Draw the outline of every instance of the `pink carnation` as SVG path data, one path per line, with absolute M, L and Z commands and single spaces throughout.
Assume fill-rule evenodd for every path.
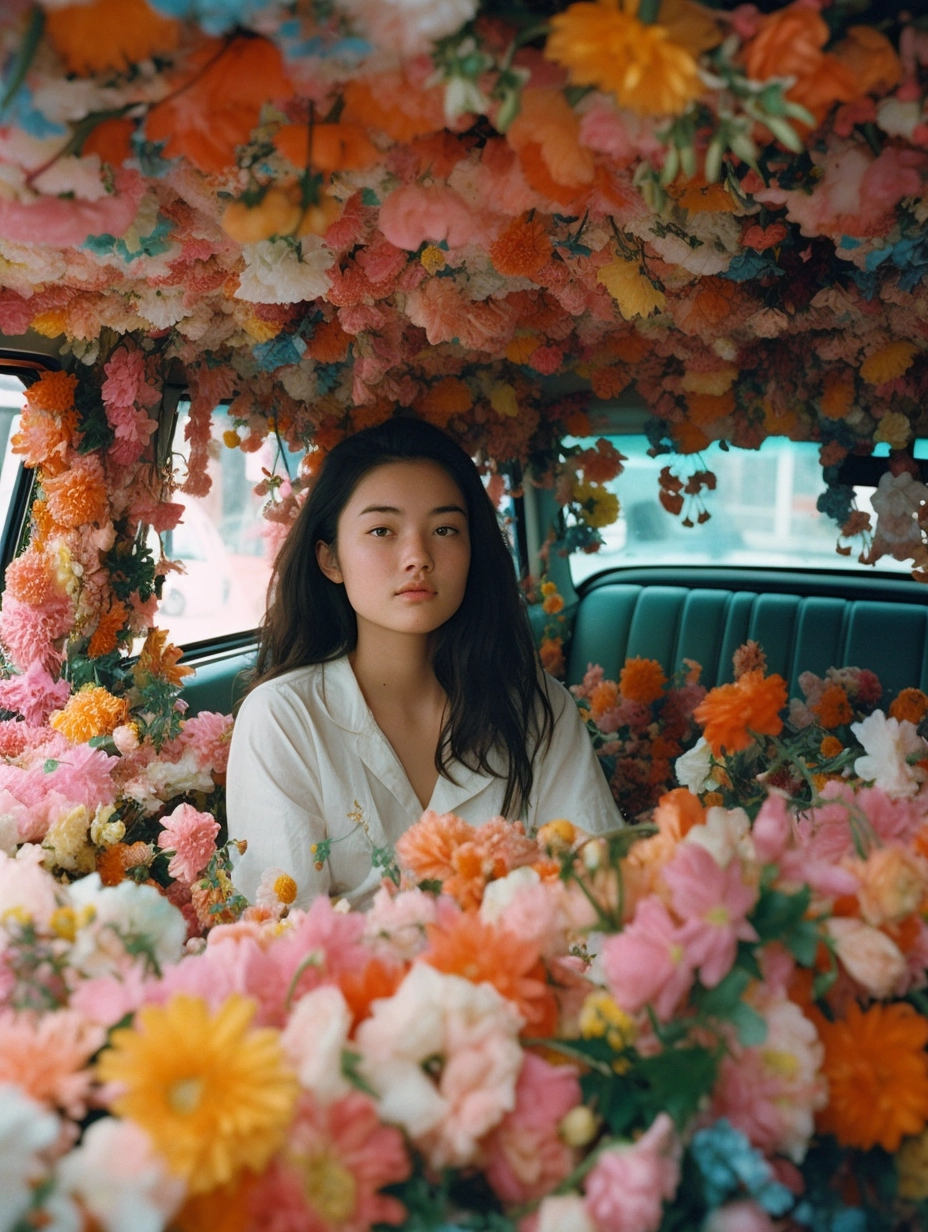
M 586 1182 L 586 1204 L 599 1232 L 655 1232 L 661 1222 L 664 1202 L 673 1199 L 679 1184 L 681 1147 L 670 1116 L 661 1112 L 644 1135 L 633 1144 L 608 1150 L 601 1155 Z
M 566 1114 L 582 1101 L 575 1069 L 562 1065 L 554 1066 L 531 1053 L 526 1053 L 516 1087 L 516 1108 L 506 1115 L 485 1143 L 487 1179 L 500 1198 L 506 1203 L 522 1203 L 538 1199 L 548 1193 L 568 1175 L 573 1165 L 573 1152 L 558 1135 L 558 1126 Z
M 106 377 L 101 392 L 108 419 L 112 409 L 119 407 L 132 407 L 139 403 L 142 407 L 152 407 L 158 402 L 160 395 L 156 387 L 146 381 L 145 354 L 140 350 L 130 350 L 124 346 L 115 351 L 104 367 Z
M 7 596 L 0 612 L 0 637 L 13 663 L 24 671 L 35 662 L 51 672 L 56 671 L 62 660 L 62 652 L 55 643 L 69 630 L 73 621 L 73 609 L 70 600 L 64 596 L 54 596 L 41 606 L 34 606 Z
M 39 235 L 44 245 L 63 249 L 80 246 L 89 235 L 109 234 L 118 237 L 123 236 L 134 219 L 145 187 L 144 181 L 138 172 L 122 168 L 115 175 L 115 193 L 105 193 L 94 201 L 52 196 L 42 196 L 30 202 L 7 200 L 0 201 L 0 232 L 6 239 L 32 245 Z
M 229 747 L 231 739 L 233 722 L 232 716 L 210 711 L 203 711 L 185 721 L 179 737 L 165 746 L 164 754 L 172 760 L 180 757 L 187 748 L 192 748 L 199 768 L 209 770 L 214 775 L 223 775 L 227 770 Z
M 208 813 L 200 812 L 188 804 L 182 804 L 162 820 L 163 831 L 158 835 L 158 846 L 164 850 L 173 850 L 174 854 L 168 866 L 169 875 L 189 883 L 193 882 L 208 864 L 215 851 L 215 840 L 220 828 L 218 822 Z
M 70 686 L 66 680 L 55 680 L 39 662 L 33 661 L 24 673 L 0 682 L 0 707 L 22 715 L 27 724 L 39 726 L 46 722 L 51 712 L 64 706 L 70 695 Z

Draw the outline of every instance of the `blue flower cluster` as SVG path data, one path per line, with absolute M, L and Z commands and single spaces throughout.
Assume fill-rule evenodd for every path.
M 772 1216 L 783 1216 L 793 1204 L 794 1196 L 786 1187 L 775 1179 L 769 1163 L 759 1151 L 753 1147 L 746 1136 L 725 1119 L 720 1119 L 712 1125 L 696 1133 L 690 1147 L 692 1156 L 702 1174 L 704 1193 L 710 1209 L 716 1208 L 729 1198 L 745 1191 Z
M 239 25 L 244 25 L 263 10 L 279 7 L 277 0 L 149 0 L 151 7 L 167 16 L 181 20 L 197 21 L 207 34 L 220 35 Z

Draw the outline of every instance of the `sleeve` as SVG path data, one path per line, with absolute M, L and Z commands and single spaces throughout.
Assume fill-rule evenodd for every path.
M 530 823 L 536 828 L 555 818 L 568 819 L 587 833 L 600 834 L 624 825 L 624 821 L 572 696 L 562 684 L 546 676 L 545 681 L 554 716 L 554 730 L 548 748 L 542 747 L 535 758 Z
M 294 878 L 298 888 L 296 906 L 307 907 L 314 897 L 330 892 L 329 863 L 317 871 L 311 846 L 326 837 L 316 751 L 308 716 L 300 713 L 299 705 L 281 694 L 273 683 L 266 689 L 260 687 L 245 700 L 236 719 L 231 742 L 227 777 L 227 811 L 229 839 L 246 841 L 246 851 L 234 860 L 233 877 L 235 887 L 253 903 L 263 873 L 270 867 L 279 868 Z

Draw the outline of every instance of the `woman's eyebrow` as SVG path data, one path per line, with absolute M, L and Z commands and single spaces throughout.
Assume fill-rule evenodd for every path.
M 400 515 L 404 511 L 395 506 L 377 505 L 371 505 L 366 507 L 359 512 L 358 516 L 363 516 L 370 513 L 383 514 L 393 514 Z M 433 515 L 451 513 L 458 513 L 466 518 L 466 511 L 461 507 L 455 504 L 450 504 L 436 507 L 429 512 Z

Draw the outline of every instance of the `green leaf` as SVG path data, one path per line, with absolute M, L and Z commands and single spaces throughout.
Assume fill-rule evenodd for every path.
M 43 764 L 43 773 L 52 773 L 58 769 L 59 761 L 49 757 Z
M 735 966 L 722 981 L 712 989 L 698 987 L 693 991 L 691 999 L 703 1014 L 713 1017 L 732 1019 L 741 1002 L 741 996 L 754 977 L 748 972 Z
M 803 921 L 811 899 L 811 888 L 805 886 L 795 894 L 785 894 L 776 890 L 763 891 L 749 919 L 762 941 L 780 940 L 784 932 L 790 931 Z
M 366 1080 L 360 1072 L 359 1065 L 363 1054 L 344 1049 L 341 1055 L 341 1071 L 344 1077 L 357 1089 L 375 1099 L 379 1098 L 378 1093 Z
M 811 920 L 803 920 L 783 937 L 783 943 L 801 965 L 810 967 L 814 964 L 819 944 L 819 932 L 817 924 Z
M 646 1082 L 649 1089 L 642 1102 L 651 1120 L 662 1111 L 666 1111 L 681 1131 L 696 1113 L 716 1081 L 719 1059 L 718 1054 L 700 1046 L 669 1050 L 653 1057 L 641 1058 L 634 1066 L 638 1077 Z
M 730 1020 L 736 1029 L 740 1043 L 745 1047 L 756 1047 L 762 1045 L 766 1040 L 768 1033 L 768 1028 L 765 1018 L 744 1001 L 739 1001 L 730 1015 Z

